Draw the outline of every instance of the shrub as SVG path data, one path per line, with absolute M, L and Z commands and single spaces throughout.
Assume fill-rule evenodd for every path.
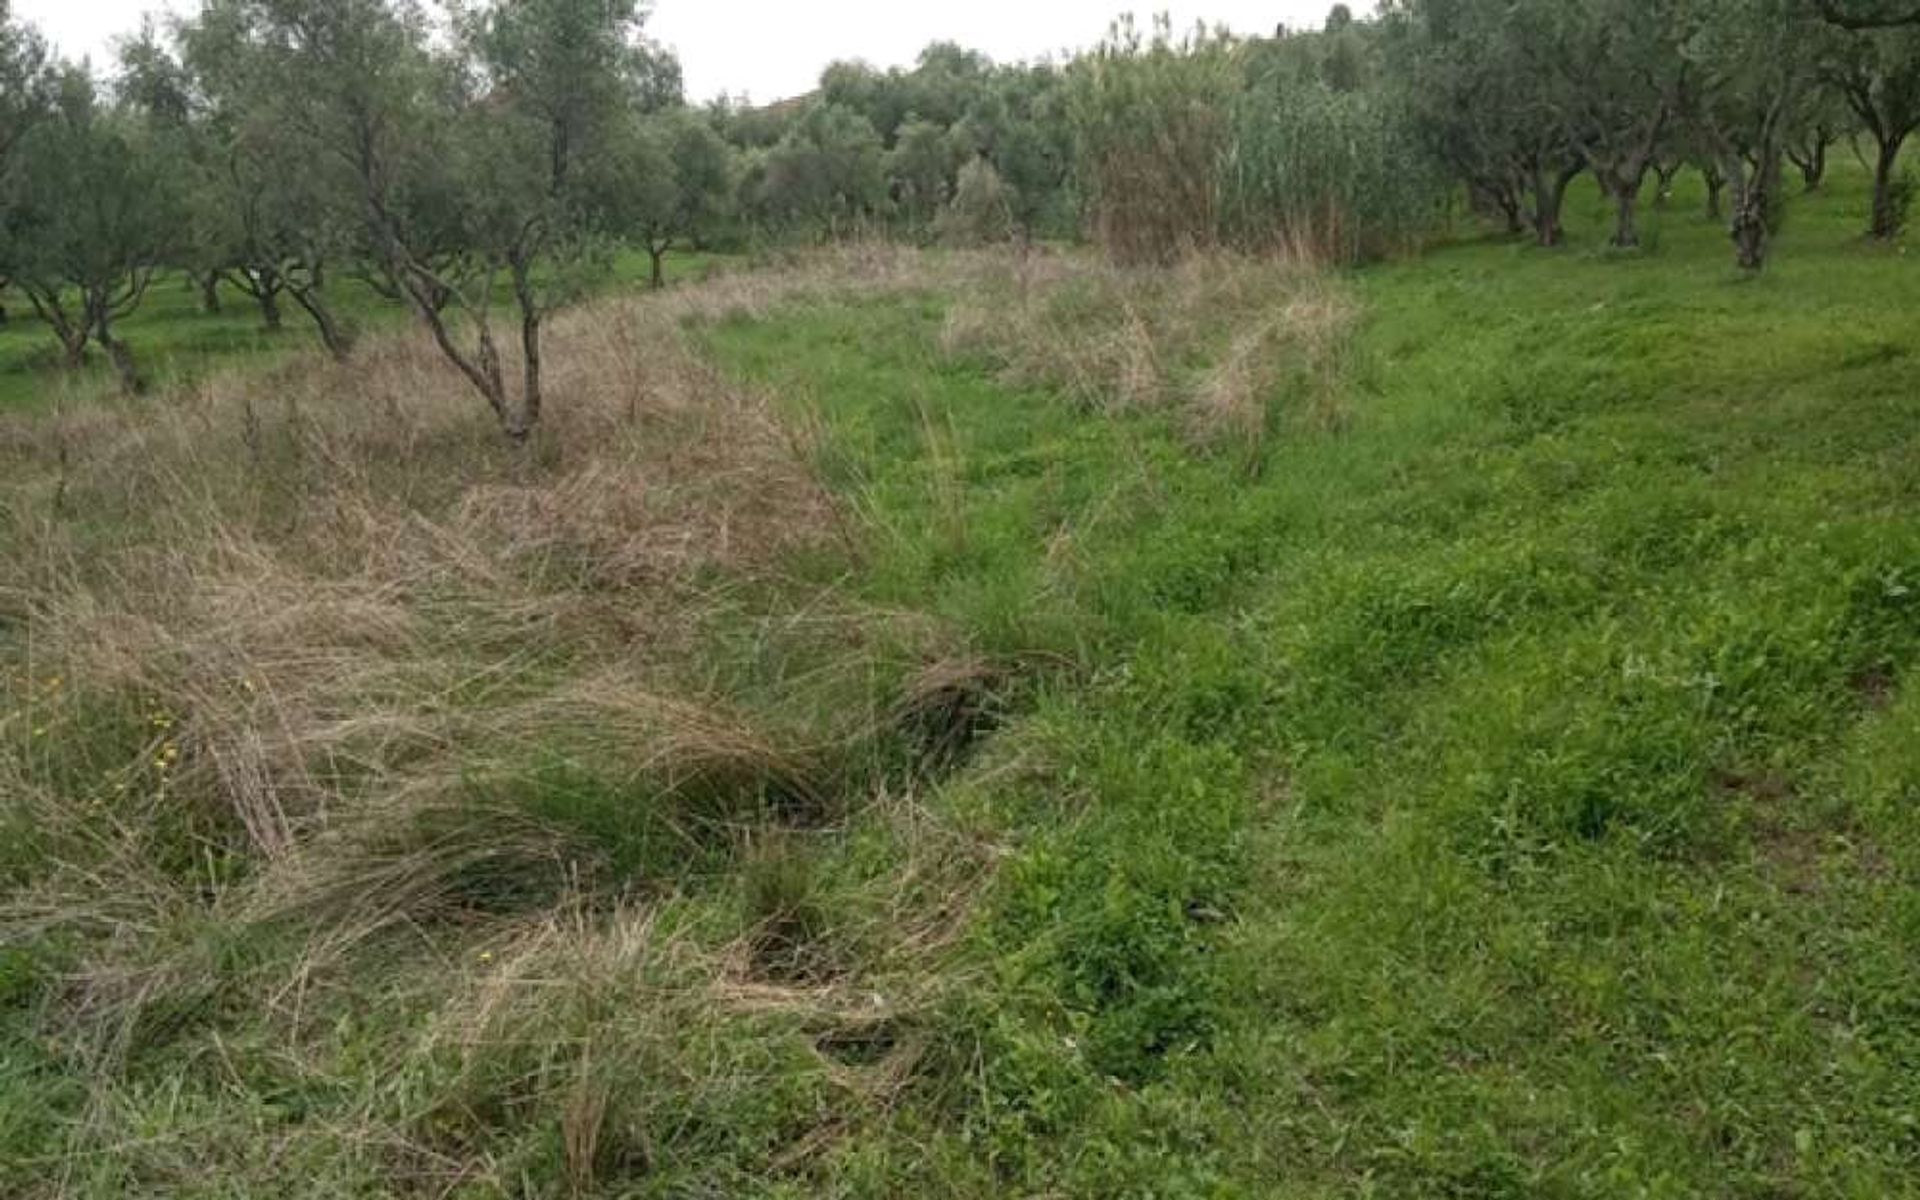
M 1013 192 L 990 162 L 976 158 L 968 163 L 960 172 L 954 197 L 943 211 L 938 221 L 938 231 L 943 240 L 956 244 L 987 244 L 1008 241 L 1015 230 Z

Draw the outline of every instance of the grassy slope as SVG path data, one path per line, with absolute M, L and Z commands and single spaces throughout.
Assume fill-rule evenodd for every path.
M 1635 257 L 1469 243 L 1359 276 L 1366 317 L 1342 432 L 1296 427 L 1275 440 L 1252 476 L 1237 457 L 1194 458 L 1160 419 L 1092 420 L 936 353 L 943 304 L 827 307 L 718 330 L 712 345 L 733 368 L 819 401 L 839 478 L 890 535 L 861 586 L 874 601 L 935 609 L 998 651 L 1084 654 L 1091 681 L 1042 687 L 1002 745 L 992 804 L 1020 845 L 974 946 L 993 975 L 951 1027 L 954 1075 L 849 1153 L 842 1185 L 885 1194 L 1873 1196 L 1911 1192 L 1920 1171 L 1920 831 L 1920 692 L 1901 686 L 1920 655 L 1920 282 L 1909 259 L 1858 244 L 1862 196 L 1849 177 L 1798 205 L 1767 276 L 1741 282 L 1689 193 L 1651 221 L 1655 249 Z M 1600 240 L 1597 202 L 1577 229 L 1581 247 Z

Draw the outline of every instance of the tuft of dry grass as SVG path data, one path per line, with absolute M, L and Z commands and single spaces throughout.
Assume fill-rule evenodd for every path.
M 1086 409 L 1111 413 L 1169 408 L 1180 415 L 1197 442 L 1257 445 L 1268 433 L 1275 408 L 1325 427 L 1339 422 L 1341 377 L 1355 312 L 1334 281 L 1308 257 L 1285 253 L 1256 258 L 1218 253 L 1189 255 L 1170 267 L 1122 267 L 1088 256 L 1057 254 L 994 262 L 976 257 L 949 317 L 943 343 L 950 354 L 986 357 L 1011 383 L 1055 387 Z
M 906 251 L 866 247 L 655 297 L 594 303 L 553 322 L 547 422 L 524 451 L 504 445 L 486 412 L 416 337 L 374 341 L 351 366 L 309 359 L 133 403 L 0 418 L 0 829 L 31 835 L 17 859 L 0 859 L 0 947 L 58 942 L 64 958 L 35 1025 L 86 1092 L 85 1112 L 64 1135 L 63 1161 L 100 1163 L 143 1120 L 129 1074 L 154 1053 L 216 1054 L 235 1021 L 272 1047 L 276 1069 L 331 1082 L 341 1014 L 389 1002 L 427 1022 L 371 1035 L 379 1072 L 415 1080 L 419 1098 L 365 1097 L 336 1137 L 386 1174 L 432 1190 L 507 1177 L 496 1143 L 551 1116 L 571 1188 L 585 1194 L 609 1166 L 672 1160 L 679 1109 L 733 1105 L 773 1055 L 811 1055 L 795 1086 L 880 1104 L 911 1070 L 910 1038 L 856 1068 L 831 1050 L 896 1028 L 937 989 L 943 959 L 994 861 L 983 847 L 958 843 L 910 795 L 926 776 L 904 773 L 905 795 L 874 789 L 889 739 L 911 756 L 956 756 L 987 724 L 998 676 L 923 617 L 865 611 L 827 590 L 770 613 L 746 596 L 794 593 L 784 573 L 796 553 L 856 543 L 848 515 L 813 475 L 813 431 L 761 394 L 722 377 L 691 348 L 689 325 L 843 291 L 926 287 L 928 269 Z M 661 921 L 717 861 L 755 862 L 753 847 L 858 819 L 878 823 L 902 849 L 895 875 L 865 883 L 877 898 L 816 899 L 811 875 L 788 880 L 805 919 L 778 906 L 738 929 Z M 718 649 L 790 644 L 804 674 L 740 689 Z M 618 857 L 631 830 L 660 830 L 655 878 Z M 787 961 L 831 967 L 767 971 L 770 920 Z M 157 1146 L 131 1158 L 162 1177 L 179 1165 Z M 673 1080 L 637 1097 L 631 1078 Z

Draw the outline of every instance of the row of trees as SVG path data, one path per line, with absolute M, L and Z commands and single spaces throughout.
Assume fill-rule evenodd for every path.
M 645 39 L 642 0 L 486 0 L 430 13 L 413 0 L 205 0 L 197 15 L 125 39 L 111 79 L 54 59 L 0 2 L 0 277 L 53 331 L 70 366 L 101 349 L 134 389 L 138 365 L 115 329 L 164 270 L 190 276 L 210 310 L 236 291 L 249 297 L 269 330 L 299 312 L 334 356 L 347 357 L 355 336 L 330 284 L 347 276 L 414 310 L 447 358 L 483 396 L 510 436 L 523 439 L 540 419 L 543 321 L 631 249 L 645 252 L 658 285 L 670 251 L 755 237 L 818 238 L 858 231 L 971 239 L 1070 234 L 1070 142 L 1058 112 L 1062 73 L 1052 67 L 1001 67 L 952 45 L 931 46 L 912 70 L 881 72 L 853 63 L 830 67 L 816 96 L 761 110 L 727 100 L 699 110 L 683 103 L 678 62 Z
M 123 45 L 119 75 L 107 89 L 85 67 L 53 62 L 33 32 L 5 19 L 0 104 L 0 273 L 57 335 L 71 364 L 100 345 L 131 389 L 139 382 L 132 355 L 113 330 L 163 268 L 187 271 L 215 304 L 222 283 L 252 297 L 270 328 L 297 307 L 336 356 L 349 354 L 353 332 L 330 298 L 329 280 L 347 274 L 414 310 L 445 355 L 485 399 L 509 436 L 523 439 L 541 416 L 543 321 L 626 246 L 643 246 L 655 257 L 703 232 L 730 199 L 734 157 L 712 124 L 681 106 L 678 65 L 644 40 L 637 0 L 508 0 L 455 10 L 441 26 L 407 0 L 207 0 L 199 14 L 162 33 L 151 26 Z M 502 342 L 518 341 L 516 378 L 509 378 Z
M 210 306 L 238 290 L 273 328 L 298 311 L 337 357 L 353 347 L 334 281 L 349 277 L 410 308 L 513 439 L 524 439 L 541 418 L 544 321 L 630 248 L 647 254 L 656 284 L 673 249 L 754 238 L 820 238 L 867 230 L 905 238 L 1000 239 L 1092 235 L 1120 257 L 1156 262 L 1202 245 L 1291 246 L 1346 260 L 1381 253 L 1420 235 L 1460 196 L 1548 246 L 1563 240 L 1563 199 L 1581 174 L 1594 176 L 1615 206 L 1614 243 L 1637 244 L 1641 196 L 1664 197 L 1683 166 L 1700 169 L 1744 267 L 1759 268 L 1780 212 L 1786 163 L 1814 186 L 1843 138 L 1869 142 L 1875 166 L 1872 235 L 1895 236 L 1911 196 L 1898 159 L 1920 119 L 1920 15 L 1896 0 L 1386 0 L 1368 21 L 1337 5 L 1323 29 L 1249 40 L 1121 23 L 1099 48 L 1069 63 L 1002 66 L 955 45 L 931 46 L 910 70 L 834 64 L 812 96 L 762 109 L 726 100 L 696 111 L 683 103 L 678 62 L 646 39 L 643 0 L 472 0 L 429 13 L 415 0 L 205 0 L 194 17 L 126 39 L 111 81 L 53 57 L 0 3 L 0 273 L 77 364 L 96 346 L 133 388 L 140 374 L 116 328 L 163 271 L 190 275 Z
M 1902 146 L 1920 123 L 1920 25 L 1873 2 L 1848 5 L 1844 0 L 1461 0 L 1393 0 L 1378 26 L 1379 52 L 1405 90 L 1409 114 L 1435 157 L 1485 205 L 1549 246 L 1562 239 L 1561 207 L 1570 182 L 1590 171 L 1616 207 L 1614 245 L 1638 245 L 1638 204 L 1650 175 L 1663 196 L 1676 171 L 1690 163 L 1706 176 L 1713 215 L 1720 216 L 1723 191 L 1739 264 L 1757 270 L 1779 218 L 1785 164 L 1797 162 L 1808 186 L 1818 186 L 1832 145 L 1855 134 L 1871 141 L 1876 166 L 1871 236 L 1888 239 L 1899 233 L 1910 193 L 1897 170 Z
M 1564 240 L 1564 199 L 1577 180 L 1591 176 L 1614 207 L 1613 245 L 1638 247 L 1643 196 L 1663 204 L 1680 170 L 1696 168 L 1707 181 L 1710 216 L 1727 221 L 1740 267 L 1759 270 L 1783 212 L 1785 165 L 1796 164 L 1807 188 L 1818 187 L 1835 144 L 1865 142 L 1874 180 L 1869 236 L 1888 240 L 1900 234 L 1915 188 L 1899 167 L 1903 147 L 1920 123 L 1920 14 L 1886 0 L 1386 0 L 1374 20 L 1359 20 L 1337 5 L 1323 29 L 1246 42 L 1202 30 L 1181 38 L 1163 24 L 1146 34 L 1128 22 L 1066 72 L 1077 184 L 1092 231 L 1126 258 L 1159 258 L 1190 245 L 1224 241 L 1257 247 L 1281 241 L 1347 260 L 1390 248 L 1427 229 L 1456 195 L 1548 247 Z
M 799 101 L 761 109 L 723 103 L 713 114 L 718 127 L 743 156 L 736 213 L 755 234 L 786 237 L 832 236 L 856 228 L 919 239 L 998 232 L 1027 237 L 1073 235 L 1076 217 L 1071 193 L 1072 145 L 1064 117 L 1063 71 L 1051 65 L 997 66 L 978 53 L 944 42 L 926 48 L 913 68 L 881 71 L 861 63 L 839 62 L 825 69 L 818 91 Z

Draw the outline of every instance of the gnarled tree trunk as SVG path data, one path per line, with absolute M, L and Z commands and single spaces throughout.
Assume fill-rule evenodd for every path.
M 1722 169 L 1730 187 L 1732 204 L 1729 232 L 1736 248 L 1736 262 L 1740 269 L 1755 273 L 1764 268 L 1781 173 L 1781 157 L 1776 153 L 1764 153 L 1751 161 L 1731 154 Z
M 1826 172 L 1828 156 L 1828 142 L 1819 135 L 1815 135 L 1814 140 L 1798 151 L 1788 150 L 1788 156 L 1801 173 L 1804 191 L 1811 193 L 1820 189 Z
M 516 259 L 511 266 L 516 302 L 520 310 L 523 359 L 523 388 L 520 412 L 516 421 L 507 426 L 508 436 L 516 441 L 524 441 L 541 420 L 543 402 L 542 355 L 542 315 L 531 277 L 532 265 L 531 259 Z
M 1529 216 L 1537 245 L 1544 247 L 1559 246 L 1564 240 L 1562 214 L 1566 190 L 1582 170 L 1578 164 L 1557 170 L 1539 165 L 1533 171 L 1532 183 L 1533 207 Z
M 1878 152 L 1874 170 L 1873 203 L 1870 235 L 1877 240 L 1889 240 L 1899 235 L 1904 214 L 1900 212 L 1895 193 L 1897 160 L 1904 141 L 1904 134 L 1876 140 Z
M 96 309 L 94 321 L 96 336 L 108 355 L 123 394 L 135 395 L 144 389 L 144 381 L 139 374 L 136 362 L 130 348 L 112 332 L 112 305 L 103 297 L 91 305 Z
M 58 287 L 22 283 L 21 288 L 39 319 L 48 325 L 61 345 L 63 367 L 70 371 L 81 370 L 85 364 L 85 351 L 92 334 L 91 324 L 84 312 L 77 320 L 61 301 Z
M 278 300 L 279 286 L 275 284 L 262 286 L 256 293 L 264 329 L 275 334 L 283 329 L 283 314 Z
M 1594 171 L 1603 192 L 1615 207 L 1616 222 L 1610 245 L 1616 248 L 1637 248 L 1640 244 L 1638 221 L 1639 198 L 1650 163 L 1645 154 L 1635 153 L 1630 155 L 1610 158 L 1604 164 L 1596 163 Z
M 1500 181 L 1483 179 L 1469 184 L 1469 197 L 1472 208 L 1482 216 L 1497 216 L 1502 220 L 1508 235 L 1518 235 L 1526 231 L 1524 207 L 1517 189 Z
M 1637 248 L 1640 244 L 1637 220 L 1639 201 L 1639 188 L 1635 186 L 1618 187 L 1614 194 L 1616 209 L 1616 227 L 1611 243 L 1616 248 Z
M 353 339 L 351 333 L 333 312 L 316 284 L 304 286 L 289 285 L 288 292 L 313 321 L 324 346 L 334 361 L 345 362 L 350 357 Z
M 1727 181 L 1726 176 L 1715 164 L 1702 167 L 1702 173 L 1706 188 L 1705 216 L 1710 220 L 1719 220 L 1723 215 L 1723 204 L 1722 197 Z

